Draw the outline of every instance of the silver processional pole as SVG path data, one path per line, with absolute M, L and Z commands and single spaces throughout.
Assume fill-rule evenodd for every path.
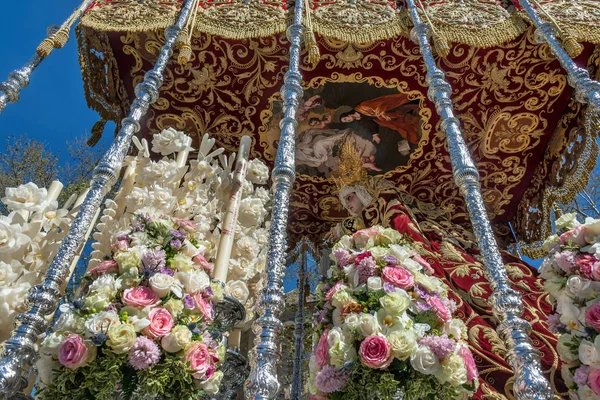
M 85 0 L 65 22 L 59 27 L 51 26 L 48 30 L 48 37 L 41 42 L 35 53 L 24 66 L 10 73 L 7 80 L 0 83 L 0 115 L 8 103 L 13 103 L 18 101 L 21 90 L 29 84 L 31 74 L 51 52 L 54 49 L 64 47 L 69 38 L 69 32 L 72 26 L 83 14 L 94 0 Z
M 548 381 L 542 374 L 539 351 L 534 348 L 528 335 L 531 330 L 531 325 L 521 317 L 523 310 L 522 298 L 511 286 L 489 221 L 481 193 L 478 172 L 461 132 L 458 119 L 454 117 L 452 102 L 450 96 L 452 91 L 450 85 L 445 79 L 445 74 L 436 65 L 428 38 L 429 27 L 420 20 L 415 0 L 406 0 L 409 14 L 414 26 L 411 32 L 411 39 L 419 45 L 427 71 L 426 80 L 429 86 L 428 97 L 435 104 L 437 112 L 441 118 L 441 127 L 445 132 L 453 170 L 454 179 L 464 197 L 476 237 L 485 261 L 487 278 L 493 291 L 490 300 L 492 310 L 499 323 L 497 330 L 508 346 L 507 359 L 515 374 L 514 393 L 518 400 L 551 400 L 552 392 Z
M 536 29 L 535 34 L 535 39 L 540 43 L 547 43 L 551 51 L 565 70 L 567 74 L 567 78 L 569 85 L 575 89 L 575 98 L 578 102 L 589 105 L 592 109 L 595 117 L 600 119 L 600 82 L 591 79 L 588 71 L 584 68 L 578 67 L 562 46 L 556 36 L 553 24 L 548 22 L 544 22 L 533 8 L 530 0 L 519 0 L 519 3 L 530 19 Z
M 281 132 L 272 178 L 274 190 L 274 202 L 266 267 L 267 283 L 262 293 L 259 309 L 260 317 L 254 322 L 254 329 L 257 334 L 256 342 L 251 359 L 251 372 L 246 384 L 246 398 L 258 400 L 275 399 L 280 388 L 277 376 L 277 365 L 279 361 L 279 339 L 282 323 L 279 318 L 285 306 L 283 287 L 283 277 L 285 266 L 285 253 L 287 245 L 287 227 L 290 193 L 295 177 L 295 133 L 297 124 L 296 115 L 303 92 L 301 84 L 302 78 L 299 68 L 300 63 L 301 41 L 304 29 L 302 24 L 303 0 L 296 0 L 293 24 L 287 30 L 287 37 L 290 42 L 290 57 L 289 68 L 285 75 L 282 90 L 283 111 L 284 117 L 280 122 Z
M 90 189 L 84 200 L 76 217 L 48 269 L 45 280 L 33 288 L 28 297 L 30 307 L 28 311 L 17 316 L 20 325 L 16 328 L 11 337 L 5 344 L 5 351 L 0 361 L 0 391 L 7 399 L 27 386 L 26 365 L 32 365 L 36 357 L 36 345 L 38 338 L 47 328 L 46 316 L 54 313 L 61 297 L 61 287 L 69 273 L 69 268 L 90 226 L 95 214 L 106 194 L 117 180 L 122 165 L 129 148 L 132 136 L 140 130 L 140 120 L 146 113 L 150 105 L 157 101 L 164 71 L 173 53 L 173 48 L 179 34 L 186 22 L 196 0 L 186 0 L 176 24 L 165 29 L 166 42 L 162 47 L 153 69 L 146 73 L 144 79 L 135 89 L 136 98 L 132 103 L 130 115 L 122 120 L 120 131 L 108 150 L 102 157 L 93 174 Z

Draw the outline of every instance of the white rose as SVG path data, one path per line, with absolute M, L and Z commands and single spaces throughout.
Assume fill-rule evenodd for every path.
M 0 286 L 8 286 L 13 283 L 14 283 L 18 275 L 13 268 L 14 267 L 18 271 L 23 269 L 16 260 L 12 260 L 10 264 L 0 261 Z
M 551 251 L 556 245 L 561 243 L 561 241 L 558 235 L 554 234 L 554 235 L 549 236 L 543 243 L 542 249 L 547 253 Z
M 224 375 L 223 371 L 216 371 L 210 378 L 203 382 L 199 383 L 200 388 L 205 391 L 209 395 L 214 395 L 218 393 L 220 385 Z
M 44 188 L 40 188 L 34 183 L 31 182 L 14 188 L 6 188 L 6 197 L 2 198 L 2 201 L 9 210 L 23 210 L 31 212 L 43 210 L 47 205 L 45 202 L 47 195 L 47 190 Z
M 22 247 L 30 242 L 30 238 L 26 235 L 22 233 L 21 226 L 16 224 L 12 225 L 10 220 L 6 217 L 2 216 L 0 218 L 0 253 L 12 253 L 21 249 Z
M 572 352 L 568 344 L 570 344 L 572 337 L 570 334 L 564 334 L 559 337 L 557 344 L 557 351 L 561 359 L 567 363 L 578 360 L 578 355 Z
M 174 353 L 186 348 L 192 341 L 192 333 L 186 326 L 182 325 L 177 325 L 172 329 L 170 333 L 165 336 L 161 340 L 161 345 L 167 352 Z
M 412 254 L 412 250 L 409 247 L 401 245 L 394 244 L 388 247 L 391 253 L 391 255 L 395 256 L 399 264 L 403 263 L 405 260 L 410 258 Z
M 415 351 L 411 354 L 410 359 L 411 366 L 417 371 L 423 374 L 428 375 L 432 375 L 437 373 L 440 367 L 438 358 L 427 346 L 423 346 L 419 345 Z
M 210 285 L 210 279 L 208 275 L 203 271 L 199 270 L 194 270 L 189 272 L 179 272 L 175 274 L 175 278 L 180 281 L 183 285 L 186 293 L 194 293 L 204 291 L 205 288 Z
M 591 244 L 597 242 L 600 235 L 600 219 L 593 219 L 588 217 L 585 221 L 584 228 L 584 232 L 586 241 Z
M 240 280 L 233 280 L 235 281 L 230 281 L 226 283 L 225 289 L 225 293 L 229 295 L 237 300 L 242 304 L 246 304 L 247 300 L 249 296 L 249 291 L 246 283 Z
M 171 190 L 154 185 L 151 192 L 150 191 L 149 196 L 153 203 L 158 208 L 163 212 L 168 213 L 174 208 L 177 203 L 177 198 L 171 194 Z
M 359 329 L 360 325 L 360 320 L 359 315 L 355 313 L 352 313 L 347 315 L 344 321 L 345 326 L 349 328 L 351 331 L 355 331 Z
M 163 298 L 168 295 L 172 291 L 177 297 L 181 298 L 183 294 L 182 291 L 182 287 L 181 283 L 171 276 L 167 274 L 161 273 L 155 273 L 149 280 L 149 284 L 151 288 L 156 294 L 158 297 Z
M 566 285 L 567 293 L 573 297 L 587 298 L 590 293 L 591 289 L 591 280 L 575 275 L 573 275 L 568 278 Z
M 118 292 L 120 288 L 120 285 L 113 274 L 106 274 L 102 275 L 95 280 L 93 282 L 89 287 L 88 294 L 104 294 L 110 297 L 114 297 Z
M 592 343 L 585 339 L 582 340 L 580 345 L 578 351 L 579 360 L 584 364 L 596 368 L 600 368 L 600 348 L 598 345 L 600 342 L 599 340 L 594 341 L 597 343 Z
M 457 387 L 467 383 L 467 373 L 464 361 L 459 355 L 451 354 L 451 355 L 442 360 L 440 364 L 440 368 L 436 376 L 441 384 L 449 383 L 452 387 Z
M 102 311 L 87 318 L 85 322 L 85 326 L 89 334 L 86 336 L 94 336 L 100 333 L 106 334 L 111 326 L 120 324 L 119 315 L 114 311 Z
M 248 162 L 247 167 L 247 173 L 246 178 L 251 182 L 255 184 L 263 185 L 267 183 L 269 176 L 269 169 L 261 160 L 257 159 L 253 159 Z
M 240 206 L 238 220 L 240 225 L 248 227 L 258 226 L 258 225 L 262 224 L 267 213 L 267 211 L 264 207 L 263 203 L 260 199 L 256 198 L 249 197 L 244 199 L 240 202 Z
M 375 335 L 381 331 L 378 321 L 376 317 L 370 314 L 362 313 L 359 318 L 360 324 L 359 328 L 359 332 L 365 337 Z
M 169 183 L 178 176 L 179 170 L 175 161 L 163 160 L 156 162 L 152 162 L 141 170 L 140 173 L 136 179 L 136 183 L 145 186 L 149 186 L 153 184 L 165 185 Z
M 160 154 L 164 156 L 185 150 L 193 150 L 189 145 L 191 139 L 184 132 L 178 131 L 171 127 L 170 127 L 157 134 L 155 134 L 152 140 L 152 151 Z
M 367 280 L 367 285 L 368 291 L 377 291 L 382 289 L 383 287 L 383 282 L 381 278 L 376 276 L 372 276 L 374 277 L 369 277 Z
M 417 347 L 417 336 L 413 331 L 409 330 L 397 330 L 390 333 L 387 338 L 389 343 L 390 343 L 393 355 L 400 360 L 405 360 L 410 357 Z
M 63 332 L 70 333 L 75 332 L 79 334 L 85 333 L 85 319 L 77 315 L 70 309 L 67 309 L 64 311 L 61 310 L 61 314 L 53 327 L 54 332 Z
M 574 213 L 565 213 L 555 221 L 556 226 L 556 230 L 560 231 L 561 230 L 568 230 L 580 225 L 581 224 L 577 221 L 576 214 Z

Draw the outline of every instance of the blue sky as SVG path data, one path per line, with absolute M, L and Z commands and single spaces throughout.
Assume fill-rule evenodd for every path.
M 45 60 L 32 75 L 30 85 L 21 91 L 21 98 L 17 103 L 9 104 L 0 116 L 0 149 L 4 148 L 5 138 L 9 135 L 17 135 L 26 134 L 47 144 L 53 152 L 57 153 L 62 162 L 67 157 L 66 142 L 71 138 L 79 136 L 90 131 L 93 125 L 99 118 L 95 111 L 88 109 L 86 104 L 77 53 L 76 39 L 72 29 L 70 40 L 64 48 L 56 50 Z M 51 25 L 61 25 L 79 4 L 81 0 L 44 1 L 38 0 L 30 0 L 21 2 L 3 1 L 0 22 L 4 34 L 0 46 L 0 81 L 4 81 L 12 70 L 19 68 L 33 55 L 37 46 L 46 36 L 46 28 Z M 107 125 L 103 139 L 99 146 L 107 147 L 114 131 L 114 125 Z

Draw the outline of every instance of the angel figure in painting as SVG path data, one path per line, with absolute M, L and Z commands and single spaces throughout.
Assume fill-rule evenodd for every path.
M 340 166 L 334 178 L 341 202 L 351 216 L 333 229 L 328 235 L 329 240 L 336 240 L 344 234 L 351 234 L 357 230 L 378 225 L 397 230 L 408 238 L 418 250 L 419 254 L 431 267 L 433 275 L 441 279 L 448 288 L 449 297 L 456 303 L 455 315 L 463 321 L 466 327 L 470 347 L 478 367 L 480 385 L 473 399 L 514 399 L 512 391 L 514 379 L 512 371 L 505 360 L 507 349 L 495 331 L 497 323 L 491 312 L 488 299 L 492 291 L 484 275 L 485 268 L 480 260 L 479 251 L 472 234 L 462 227 L 452 223 L 443 211 L 430 204 L 425 204 L 405 193 L 400 192 L 391 182 L 369 175 L 361 166 L 361 159 L 353 146 L 345 145 L 340 155 Z M 525 311 L 522 317 L 532 324 L 531 340 L 542 354 L 542 369 L 550 381 L 557 399 L 568 390 L 560 376 L 560 364 L 556 349 L 557 339 L 546 322 L 551 311 L 551 304 L 538 278 L 536 270 L 508 253 L 503 252 L 504 262 L 514 288 L 520 292 L 523 298 Z

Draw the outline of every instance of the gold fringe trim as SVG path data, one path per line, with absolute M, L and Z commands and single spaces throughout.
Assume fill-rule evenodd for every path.
M 452 25 L 444 24 L 434 21 L 435 29 L 446 38 L 448 42 L 465 44 L 471 46 L 481 48 L 491 47 L 499 45 L 515 39 L 523 33 L 527 28 L 527 24 L 520 15 L 513 13 L 509 18 L 484 28 L 476 28 L 470 29 L 467 27 L 460 27 Z
M 243 26 L 232 24 L 226 24 L 222 21 L 208 18 L 200 13 L 195 23 L 195 29 L 201 32 L 223 37 L 224 38 L 236 40 L 265 37 L 270 36 L 284 32 L 288 26 L 286 17 L 279 20 L 267 21 L 261 24 Z
M 559 23 L 567 29 L 567 38 L 572 38 L 577 41 L 580 42 L 596 44 L 600 44 L 600 30 L 595 22 L 591 20 L 589 25 L 576 23 L 572 21 L 566 21 L 558 20 Z M 522 10 L 514 13 L 519 15 L 524 20 L 530 23 L 530 20 L 525 11 Z
M 363 27 L 348 27 L 347 25 L 319 20 L 313 20 L 314 31 L 322 36 L 324 36 L 350 43 L 367 43 L 392 38 L 399 35 L 408 35 L 409 32 L 410 20 L 407 13 L 399 13 L 390 20 L 384 23 L 364 29 Z
M 547 188 L 543 196 L 542 205 L 542 224 L 547 225 L 541 231 L 551 232 L 550 212 L 556 203 L 566 204 L 574 200 L 578 193 L 586 189 L 591 175 L 596 166 L 598 158 L 599 152 L 598 144 L 596 140 L 596 132 L 600 131 L 600 123 L 588 109 L 585 113 L 585 133 L 586 137 L 585 147 L 582 154 L 588 153 L 589 155 L 583 160 L 579 160 L 576 170 L 569 178 L 565 180 L 565 184 L 559 188 Z M 534 259 L 544 257 L 546 253 L 542 248 L 545 237 L 541 240 L 531 243 L 519 243 L 523 254 Z
M 178 7 L 173 13 L 166 15 L 150 19 L 139 19 L 128 21 L 128 24 L 118 23 L 110 19 L 104 20 L 100 20 L 94 16 L 94 9 L 91 10 L 80 19 L 79 25 L 98 31 L 107 32 L 145 32 L 162 29 L 174 24 L 176 22 L 179 9 Z

